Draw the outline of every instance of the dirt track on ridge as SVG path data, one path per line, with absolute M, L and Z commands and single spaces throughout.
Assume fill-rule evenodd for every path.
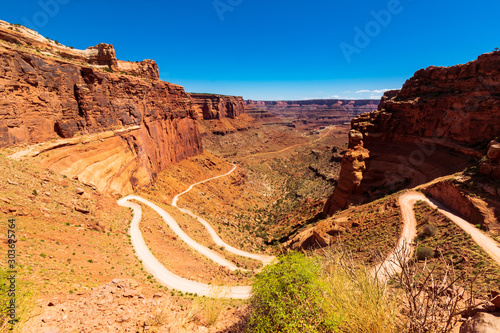
M 411 191 L 402 194 L 399 198 L 399 202 L 403 219 L 403 231 L 396 247 L 383 263 L 377 265 L 374 269 L 374 273 L 381 279 L 386 280 L 392 275 L 401 271 L 400 265 L 401 259 L 408 260 L 411 256 L 413 252 L 412 244 L 416 234 L 416 227 L 417 225 L 413 209 L 414 204 L 419 200 L 427 202 L 432 208 L 436 208 L 458 226 L 471 236 L 475 243 L 481 247 L 500 266 L 500 245 L 494 240 L 487 236 L 473 225 L 456 215 L 437 201 L 429 199 L 421 193 L 415 191 Z

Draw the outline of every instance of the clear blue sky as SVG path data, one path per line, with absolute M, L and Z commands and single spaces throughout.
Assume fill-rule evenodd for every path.
M 500 46 L 500 0 L 463 1 L 459 0 L 382 0 L 310 0 L 306 1 L 284 0 L 120 0 L 24 0 L 20 1 L 3 1 L 0 19 L 14 23 L 32 25 L 43 35 L 67 45 L 82 49 L 102 42 L 114 44 L 119 59 L 130 60 L 155 59 L 160 67 L 160 76 L 164 80 L 183 85 L 188 92 L 209 92 L 244 96 L 248 99 L 273 100 L 282 99 L 331 98 L 379 98 L 383 89 L 399 88 L 417 70 L 431 65 L 448 66 L 473 60 L 479 55 Z

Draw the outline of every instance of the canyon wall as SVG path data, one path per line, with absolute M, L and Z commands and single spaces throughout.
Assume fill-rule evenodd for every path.
M 217 94 L 190 93 L 189 95 L 193 103 L 194 108 L 199 120 L 198 122 L 200 131 L 202 135 L 206 135 L 210 133 L 217 135 L 225 135 L 246 130 L 253 126 L 254 118 L 247 113 L 245 102 L 242 97 L 236 96 L 217 95 Z
M 341 177 L 338 187 L 325 205 L 324 214 L 329 215 L 352 204 L 363 203 L 404 188 L 413 187 L 438 177 L 460 171 L 486 154 L 490 141 L 500 136 L 500 51 L 482 55 L 476 60 L 466 64 L 449 67 L 431 67 L 417 71 L 414 76 L 405 83 L 401 90 L 386 92 L 380 103 L 378 110 L 363 114 L 352 120 L 350 136 L 359 141 L 358 145 L 350 147 L 343 159 Z M 496 143 L 490 143 L 488 161 L 482 168 L 485 173 L 496 174 L 495 167 L 498 160 L 498 147 Z M 362 167 L 352 156 L 369 154 Z M 350 170 L 356 170 L 356 177 L 352 177 Z
M 20 37 L 32 41 L 34 33 L 13 32 L 0 25 L 0 147 L 38 144 L 59 139 L 63 143 L 36 157 L 47 167 L 95 186 L 103 191 L 125 194 L 137 187 L 151 184 L 158 173 L 170 164 L 198 154 L 203 150 L 196 120 L 197 116 L 191 100 L 182 87 L 157 79 L 157 66 L 152 60 L 137 64 L 117 61 L 112 47 L 101 44 L 94 49 L 96 57 L 80 62 L 71 60 L 64 56 L 45 54 L 37 50 L 38 46 L 20 43 Z M 120 68 L 125 69 L 128 74 L 110 72 Z M 71 141 L 73 137 L 78 138 L 88 136 L 89 140 Z M 42 36 L 38 38 L 40 47 L 44 49 Z M 107 135 L 99 137 L 94 135 L 107 131 Z
M 227 118 L 234 119 L 245 112 L 245 103 L 242 97 L 234 96 L 229 96 L 213 94 L 204 94 L 190 93 L 189 95 L 193 102 L 194 108 L 198 114 L 200 119 L 209 120 Z
M 154 60 L 146 60 L 134 62 L 124 61 L 118 60 L 113 45 L 103 43 L 90 47 L 85 50 L 80 50 L 60 44 L 60 43 L 47 38 L 32 30 L 22 26 L 14 25 L 0 20 L 0 40 L 26 48 L 36 52 L 40 55 L 64 59 L 80 65 L 90 65 L 96 68 L 104 69 L 108 71 L 137 76 L 146 78 L 155 79 L 159 79 L 159 70 L 158 66 Z
M 333 125 L 343 125 L 359 114 L 376 110 L 379 102 L 375 100 L 349 100 L 327 99 L 318 99 L 320 100 L 274 101 L 256 101 L 250 100 L 246 101 L 247 108 L 258 115 L 257 111 L 266 111 L 282 119 L 282 122 L 287 122 L 292 126 L 297 123 L 316 125 L 319 127 Z M 265 112 L 263 116 L 268 116 Z

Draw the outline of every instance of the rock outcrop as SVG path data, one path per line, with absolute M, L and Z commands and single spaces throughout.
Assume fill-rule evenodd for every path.
M 0 40 L 15 44 L 37 52 L 43 55 L 53 57 L 66 59 L 65 60 L 84 65 L 88 65 L 114 72 L 127 74 L 152 79 L 159 79 L 159 70 L 155 60 L 144 60 L 140 62 L 131 62 L 118 60 L 113 45 L 103 43 L 90 47 L 85 50 L 80 50 L 65 46 L 56 41 L 51 40 L 42 36 L 38 33 L 25 27 L 11 24 L 0 20 Z
M 355 194 L 363 179 L 363 173 L 366 169 L 366 165 L 365 161 L 370 157 L 369 151 L 363 147 L 362 134 L 354 129 L 349 132 L 349 147 L 342 158 L 341 165 L 341 169 L 338 183 L 334 193 L 326 202 L 324 210 L 329 216 L 340 208 L 344 208 L 355 202 Z
M 490 313 L 483 312 L 479 312 L 469 320 L 462 325 L 459 332 L 462 333 L 494 333 L 499 331 L 500 323 L 500 312 Z
M 246 113 L 246 108 L 245 103 L 242 97 L 211 94 L 203 94 L 189 93 L 191 99 L 198 118 L 199 128 L 202 135 L 210 133 L 217 135 L 224 135 L 246 130 L 253 125 L 254 119 Z
M 209 120 L 227 118 L 234 119 L 245 112 L 245 103 L 242 97 L 211 94 L 202 94 L 190 93 L 189 95 L 193 102 L 195 110 L 198 114 L 200 119 Z
M 189 97 L 181 86 L 157 80 L 157 67 L 154 62 L 146 61 L 130 67 L 128 74 L 137 71 L 135 75 L 117 74 L 104 70 L 99 66 L 120 67 L 121 62 L 116 60 L 112 46 L 101 45 L 90 49 L 86 62 L 81 64 L 62 57 L 54 57 L 35 50 L 33 45 L 46 45 L 36 44 L 28 45 L 27 35 L 6 29 L 1 24 L 0 45 L 0 147 L 42 143 L 56 139 L 64 139 L 60 145 L 56 143 L 50 152 L 37 154 L 43 165 L 71 177 L 77 177 L 83 182 L 95 185 L 101 190 L 124 194 L 139 186 L 151 184 L 158 173 L 170 164 L 202 152 L 202 144 L 196 121 L 196 112 Z M 68 142 L 74 136 L 81 141 Z M 22 36 L 26 45 L 18 43 Z M 109 133 L 101 136 L 94 136 L 103 132 Z
M 430 67 L 416 72 L 414 76 L 405 83 L 401 90 L 385 92 L 377 111 L 363 114 L 352 120 L 351 128 L 361 133 L 364 146 L 369 152 L 370 157 L 366 161 L 366 168 L 360 177 L 353 178 L 348 171 L 342 172 L 339 184 L 345 184 L 336 190 L 325 209 L 325 214 L 330 215 L 352 203 L 360 203 L 369 201 L 404 188 L 417 186 L 438 177 L 460 171 L 484 155 L 488 143 L 500 135 L 500 51 L 482 55 L 476 60 L 463 65 L 448 67 Z M 484 172 L 494 174 L 496 157 L 496 144 L 491 144 L 490 149 L 490 162 L 483 167 Z M 347 170 L 353 166 L 346 164 Z
M 496 139 L 490 142 L 488 147 L 487 160 L 483 162 L 480 166 L 480 172 L 485 175 L 491 177 L 495 179 L 500 179 L 500 143 Z

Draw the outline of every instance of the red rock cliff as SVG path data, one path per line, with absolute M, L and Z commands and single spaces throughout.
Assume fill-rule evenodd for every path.
M 194 104 L 195 109 L 201 119 L 207 120 L 227 118 L 234 119 L 245 112 L 245 103 L 242 97 L 211 94 L 201 94 L 191 93 L 190 96 Z
M 124 194 L 131 191 L 136 187 L 150 184 L 158 173 L 170 164 L 199 153 L 203 150 L 196 122 L 196 113 L 189 97 L 181 86 L 162 81 L 149 74 L 142 77 L 110 73 L 91 63 L 114 58 L 114 49 L 100 45 L 96 54 L 107 55 L 82 64 L 61 56 L 55 57 L 40 52 L 33 46 L 16 42 L 24 34 L 10 35 L 10 29 L 4 29 L 0 42 L 0 147 L 40 143 L 59 138 L 67 139 L 77 135 L 89 135 L 109 130 L 128 129 L 101 137 L 96 141 L 65 143 L 52 150 L 41 162 L 48 167 L 96 186 L 101 190 Z M 144 66 L 146 72 L 153 67 Z
M 46 56 L 61 58 L 80 64 L 86 64 L 94 67 L 116 72 L 154 79 L 159 79 L 159 70 L 155 60 L 144 60 L 140 62 L 131 62 L 118 60 L 113 45 L 103 43 L 90 47 L 85 50 L 80 50 L 69 47 L 44 37 L 34 31 L 22 26 L 15 26 L 9 23 L 0 20 L 0 40 L 28 48 Z
M 358 174 L 355 182 L 344 176 L 348 172 L 342 171 L 338 187 L 325 206 L 324 213 L 329 215 L 352 204 L 365 202 L 406 187 L 413 187 L 438 177 L 462 170 L 475 158 L 480 158 L 485 154 L 489 142 L 500 135 L 500 51 L 482 55 L 476 60 L 463 65 L 448 67 L 431 67 L 417 71 L 413 77 L 406 82 L 400 91 L 388 91 L 382 99 L 377 111 L 363 114 L 352 120 L 352 129 L 360 133 L 363 144 L 354 149 L 368 149 L 370 157 L 366 161 L 366 166 L 362 174 Z M 483 167 L 485 172 L 494 173 L 492 164 L 496 163 L 495 144 L 490 147 L 490 163 Z M 348 150 L 342 163 L 342 168 L 353 169 L 352 153 Z

